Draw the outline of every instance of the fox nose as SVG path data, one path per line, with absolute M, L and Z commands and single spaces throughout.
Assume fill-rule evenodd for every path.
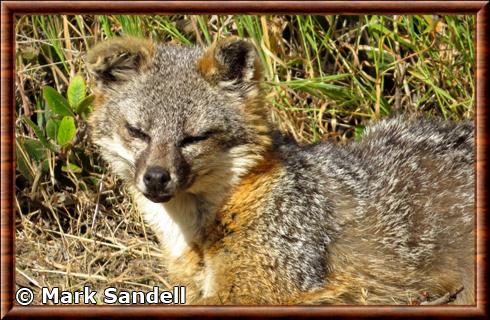
M 165 188 L 170 180 L 170 175 L 168 171 L 163 168 L 158 166 L 154 166 L 149 168 L 145 173 L 143 177 L 143 181 L 148 191 L 153 192 L 163 192 Z

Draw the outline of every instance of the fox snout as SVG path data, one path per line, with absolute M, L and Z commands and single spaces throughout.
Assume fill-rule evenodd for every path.
M 159 166 L 154 166 L 147 169 L 143 176 L 143 181 L 146 191 L 144 194 L 147 198 L 155 202 L 165 202 L 169 200 L 173 196 L 167 192 L 167 187 L 171 179 L 169 172 L 163 168 Z
M 183 158 L 179 150 L 167 144 L 157 144 L 148 146 L 136 162 L 136 171 L 135 175 L 136 181 L 136 185 L 140 192 L 150 200 L 157 203 L 167 202 L 178 193 L 183 191 L 189 186 L 190 170 L 190 166 Z

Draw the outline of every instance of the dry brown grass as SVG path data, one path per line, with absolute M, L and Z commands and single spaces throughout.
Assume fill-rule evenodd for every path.
M 131 290 L 146 290 L 156 285 L 166 289 L 171 286 L 166 282 L 161 252 L 154 234 L 142 222 L 142 218 L 132 205 L 123 187 L 111 175 L 105 175 L 101 180 L 99 191 L 54 192 L 40 185 L 33 198 L 18 192 L 16 222 L 16 282 L 19 287 L 31 287 L 36 295 L 35 304 L 40 304 L 40 287 L 50 288 L 57 287 L 61 290 L 78 290 L 86 285 L 99 292 L 108 287 Z M 33 208 L 24 213 L 21 208 Z

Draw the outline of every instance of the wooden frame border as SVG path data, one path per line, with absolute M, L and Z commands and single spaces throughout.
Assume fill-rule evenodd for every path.
M 6 1 L 1 3 L 1 179 L 1 216 L 1 318 L 52 317 L 74 318 L 79 317 L 131 317 L 179 317 L 184 316 L 233 317 L 238 315 L 264 317 L 298 316 L 305 317 L 333 316 L 348 317 L 372 317 L 379 316 L 418 317 L 422 316 L 488 318 L 487 298 L 487 248 L 488 232 L 487 209 L 487 180 L 488 120 L 486 109 L 488 102 L 488 59 L 489 55 L 488 36 L 490 27 L 488 23 L 489 1 L 263 1 L 169 1 L 165 2 L 149 1 Z M 212 13 L 229 14 L 235 13 L 262 14 L 397 14 L 475 14 L 477 18 L 476 55 L 476 166 L 477 172 L 476 183 L 477 277 L 477 302 L 475 306 L 282 306 L 97 306 L 13 306 L 13 295 L 15 287 L 14 206 L 15 167 L 14 150 L 14 43 L 14 14 L 72 14 L 158 14 L 208 14 Z

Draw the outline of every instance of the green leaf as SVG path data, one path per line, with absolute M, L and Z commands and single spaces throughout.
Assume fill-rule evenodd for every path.
M 62 166 L 62 168 L 61 168 L 63 172 L 67 172 L 71 171 L 75 173 L 79 173 L 82 172 L 82 169 L 76 165 L 71 163 L 69 163 L 68 166 Z
M 70 116 L 65 116 L 61 121 L 59 127 L 57 135 L 57 141 L 60 146 L 64 146 L 68 144 L 72 141 L 76 134 L 77 128 L 76 130 L 75 122 L 74 118 Z
M 33 159 L 38 162 L 46 158 L 46 148 L 39 140 L 29 139 L 28 138 L 23 141 L 23 145 L 30 158 Z
M 27 155 L 25 151 L 21 146 L 19 142 L 20 141 L 16 141 L 16 162 L 17 166 L 16 167 L 19 172 L 27 179 L 28 179 L 30 183 L 32 183 L 34 179 L 34 174 L 32 169 L 29 163 L 29 160 Z
M 49 161 L 48 159 L 44 159 L 46 160 L 42 161 L 40 167 L 43 173 L 45 173 L 49 172 L 50 168 L 49 170 Z
M 62 96 L 53 88 L 49 86 L 45 86 L 43 89 L 43 96 L 46 102 L 52 111 L 56 114 L 62 116 L 74 116 L 74 115 L 69 105 L 67 100 Z
M 58 125 L 56 121 L 52 119 L 49 119 L 46 125 L 46 132 L 48 137 L 53 140 L 56 141 L 56 138 L 58 129 Z
M 29 118 L 23 117 L 22 120 L 33 129 L 34 132 L 40 141 L 45 147 L 54 152 L 58 152 L 57 147 L 52 144 L 48 141 L 40 128 L 35 124 Z
M 88 113 L 89 109 L 90 105 L 91 106 L 95 99 L 95 96 L 93 95 L 89 95 L 91 96 L 88 96 L 80 102 L 76 110 L 76 112 L 77 114 Z
M 85 91 L 86 89 L 84 80 L 80 75 L 76 75 L 71 81 L 68 88 L 67 93 L 68 100 L 70 107 L 71 105 L 72 110 L 77 110 L 78 107 L 80 103 L 85 97 L 86 96 Z

